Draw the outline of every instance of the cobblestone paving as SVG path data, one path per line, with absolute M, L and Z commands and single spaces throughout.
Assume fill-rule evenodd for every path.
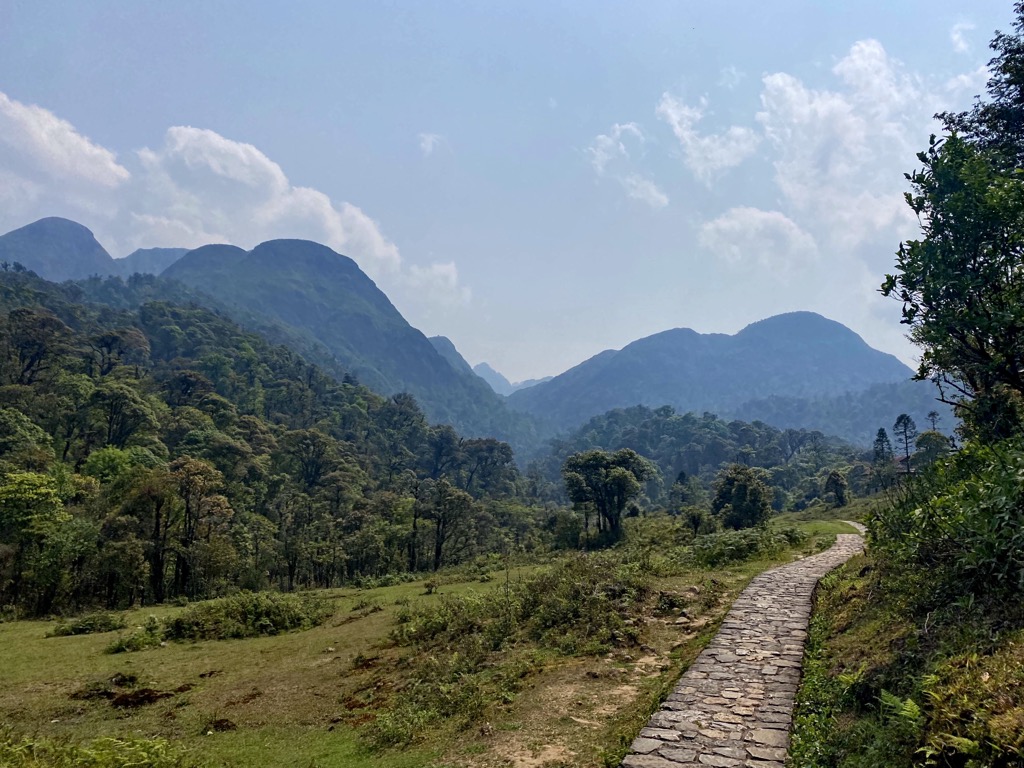
M 813 591 L 819 579 L 861 550 L 864 542 L 860 535 L 840 534 L 834 546 L 825 552 L 767 571 L 754 578 L 734 603 L 715 638 L 688 669 L 666 701 L 641 732 L 621 764 L 622 768 L 784 768 L 795 696 L 799 684 Z M 864 527 L 851 523 L 862 532 Z

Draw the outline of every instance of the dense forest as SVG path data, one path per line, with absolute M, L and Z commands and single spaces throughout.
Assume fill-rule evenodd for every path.
M 661 509 L 676 516 L 700 510 L 705 532 L 725 519 L 711 514 L 716 484 L 729 465 L 753 467 L 773 509 L 800 508 L 821 499 L 833 504 L 872 489 L 871 457 L 817 432 L 790 430 L 640 406 L 596 417 L 520 472 L 510 446 L 493 438 L 465 438 L 449 425 L 430 424 L 410 394 L 377 395 L 335 364 L 328 371 L 194 303 L 190 288 L 153 276 L 114 277 L 53 284 L 14 263 L 0 272 L 0 468 L 2 600 L 32 614 L 213 596 L 239 589 L 322 587 L 433 569 L 489 553 L 511 554 L 615 541 L 622 517 Z M 603 477 L 631 472 L 611 515 L 597 514 L 603 492 L 586 493 L 565 468 L 580 455 Z
M 379 396 L 353 381 L 338 381 L 283 347 L 275 347 L 205 309 L 150 300 L 130 309 L 83 302 L 84 289 L 74 284 L 54 285 L 9 266 L 0 276 L 0 351 L 0 532 L 3 599 L 38 613 L 101 601 L 110 606 L 217 594 L 231 588 L 326 586 L 364 576 L 433 567 L 483 551 L 532 545 L 517 533 L 530 528 L 523 508 L 511 502 L 520 480 L 508 446 L 491 438 L 462 439 L 448 426 L 430 426 L 411 395 Z M 133 306 L 133 283 L 113 279 L 92 290 Z

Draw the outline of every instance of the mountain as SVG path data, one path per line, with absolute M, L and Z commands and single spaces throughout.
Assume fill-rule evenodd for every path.
M 503 396 L 511 395 L 515 390 L 514 385 L 505 377 L 485 362 L 472 367 L 474 373 L 487 382 L 496 393 Z
M 497 394 L 507 396 L 518 390 L 528 388 L 552 380 L 552 376 L 536 379 L 532 379 L 516 382 L 511 382 L 503 375 L 485 362 L 473 367 L 473 371 L 487 382 Z
M 557 429 L 570 429 L 605 411 L 637 405 L 657 407 L 668 404 L 680 412 L 692 411 L 725 414 L 735 412 L 748 402 L 776 396 L 799 399 L 833 396 L 862 391 L 874 385 L 908 380 L 914 373 L 894 356 L 872 349 L 855 333 L 839 323 L 810 312 L 793 312 L 753 323 L 734 335 L 698 333 L 690 329 L 674 329 L 635 341 L 620 350 L 607 350 L 547 382 L 514 393 L 508 399 L 509 406 L 534 416 Z
M 122 277 L 128 277 L 135 273 L 159 275 L 171 265 L 183 256 L 189 250 L 184 248 L 147 248 L 137 250 L 123 258 L 113 260 L 113 267 L 110 274 Z
M 106 275 L 112 273 L 114 260 L 97 241 L 90 230 L 78 223 L 58 217 L 48 217 L 0 236 L 0 262 L 19 263 L 45 279 L 55 281 L 86 278 L 92 275 Z
M 443 336 L 435 336 L 427 338 L 438 353 L 445 359 L 458 371 L 473 373 L 473 369 L 458 351 L 451 340 Z
M 128 277 L 135 273 L 159 274 L 186 253 L 186 248 L 156 248 L 138 249 L 125 258 L 115 259 L 100 244 L 89 229 L 77 222 L 57 217 L 48 217 L 0 236 L 0 262 L 18 262 L 44 279 L 52 281 L 77 280 L 97 275 Z
M 188 252 L 164 271 L 161 278 L 176 280 L 211 296 L 243 324 L 252 327 L 269 320 L 322 347 L 365 385 L 382 394 L 412 393 L 431 421 L 447 423 L 470 435 L 493 436 L 513 442 L 518 448 L 536 441 L 531 419 L 509 410 L 479 377 L 443 356 L 423 334 L 408 323 L 374 282 L 350 259 L 325 246 L 306 240 L 273 240 L 248 251 L 229 245 L 208 245 Z
M 523 380 L 521 381 L 512 383 L 512 386 L 515 391 L 535 386 L 539 384 L 548 382 L 554 378 L 553 376 L 546 376 L 546 377 Z

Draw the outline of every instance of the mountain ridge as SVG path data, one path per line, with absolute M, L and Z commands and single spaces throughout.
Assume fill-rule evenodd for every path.
M 507 400 L 512 407 L 554 424 L 559 429 L 568 429 L 606 411 L 638 405 L 653 406 L 670 405 L 680 412 L 693 411 L 731 412 L 746 403 L 774 395 L 799 398 L 828 396 L 861 391 L 872 385 L 908 380 L 914 372 L 894 356 L 872 349 L 858 334 L 840 323 L 811 312 L 795 312 L 774 316 L 751 324 L 735 334 L 701 334 L 689 328 L 671 329 L 637 340 L 618 350 L 605 350 L 545 383 L 511 394 Z

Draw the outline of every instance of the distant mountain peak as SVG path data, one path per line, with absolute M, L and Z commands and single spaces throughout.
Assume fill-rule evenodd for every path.
M 107 251 L 102 247 L 88 228 L 74 221 L 59 217 L 46 217 L 0 236 L 0 261 L 18 262 L 47 280 L 58 281 L 83 278 L 95 275 L 111 274 L 114 261 Z
M 484 380 L 498 394 L 504 396 L 510 395 L 515 389 L 511 382 L 503 375 L 486 362 L 482 362 L 473 367 L 474 373 Z

